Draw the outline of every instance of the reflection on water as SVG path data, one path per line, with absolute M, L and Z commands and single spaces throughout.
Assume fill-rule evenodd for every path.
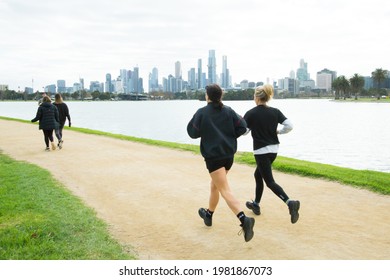
M 272 100 L 269 105 L 280 109 L 294 124 L 293 132 L 280 136 L 280 155 L 300 159 L 359 169 L 366 169 L 390 172 L 390 123 L 389 119 L 390 111 L 389 104 L 375 103 L 369 103 L 335 102 L 327 100 L 287 100 Z M 184 143 L 198 144 L 199 140 L 190 139 L 187 135 L 186 128 L 188 122 L 197 109 L 205 105 L 205 101 L 143 101 L 141 102 L 68 102 L 73 126 L 88 128 L 138 137 Z M 0 102 L 0 115 L 30 120 L 34 117 L 37 109 L 37 102 Z M 256 104 L 252 101 L 226 101 L 225 104 L 232 107 L 236 112 L 242 115 Z M 239 137 L 239 151 L 252 151 L 252 142 L 251 135 Z

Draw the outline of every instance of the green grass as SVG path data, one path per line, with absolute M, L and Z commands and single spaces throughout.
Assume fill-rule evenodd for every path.
M 96 213 L 85 205 L 68 191 L 45 170 L 34 165 L 14 160 L 1 153 L 0 154 L 0 260 L 7 260 L 101 260 L 134 259 L 122 246 L 109 235 L 107 225 L 96 217 Z

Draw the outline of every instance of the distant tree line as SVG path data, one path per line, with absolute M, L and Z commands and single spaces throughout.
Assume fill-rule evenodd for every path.
M 135 100 L 134 94 L 120 94 L 96 91 L 91 93 L 82 90 L 71 93 L 62 93 L 63 99 L 66 100 L 99 100 L 103 101 L 108 100 Z M 205 90 L 201 91 L 194 91 L 170 93 L 171 92 L 155 92 L 147 94 L 148 99 L 159 100 L 205 100 Z M 41 97 L 41 92 L 36 92 L 32 94 L 28 94 L 23 92 L 19 92 L 12 90 L 7 90 L 3 91 L 0 91 L 0 100 L 26 100 L 24 101 L 39 100 Z M 253 100 L 254 89 L 250 88 L 251 89 L 240 90 L 242 89 L 234 90 L 229 90 L 224 93 L 223 100 Z
M 253 100 L 254 89 L 252 88 L 248 89 L 240 90 L 242 89 L 233 90 L 228 90 L 224 92 L 223 96 L 223 100 Z M 179 95 L 175 95 L 175 97 L 181 97 L 175 99 L 182 99 L 201 100 L 205 100 L 205 92 L 204 90 L 202 91 L 190 92 Z
M 388 77 L 388 71 L 381 68 L 379 68 L 372 72 L 371 76 L 373 80 L 374 84 L 374 88 L 369 90 L 364 90 L 364 77 L 358 74 L 354 74 L 349 80 L 343 75 L 336 78 L 332 83 L 332 88 L 335 92 L 335 99 L 342 99 L 351 98 L 352 96 L 356 99 L 358 99 L 359 95 L 364 96 L 376 96 L 377 100 L 381 98 L 381 96 L 387 95 L 386 88 L 382 87 L 383 83 Z

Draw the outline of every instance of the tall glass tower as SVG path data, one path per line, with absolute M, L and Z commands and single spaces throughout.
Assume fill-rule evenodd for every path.
M 132 84 L 131 93 L 140 93 L 139 82 L 139 67 L 134 67 L 134 72 L 133 70 L 131 80 Z
M 202 59 L 198 59 L 198 65 L 197 80 L 197 85 L 198 89 L 201 89 L 203 87 L 202 80 Z
M 208 67 L 208 84 L 216 83 L 217 82 L 216 75 L 216 63 L 215 50 L 209 50 Z
M 229 72 L 227 68 L 227 57 L 225 54 L 222 58 L 222 69 L 221 80 L 221 84 L 222 88 L 228 88 L 229 86 Z
M 111 93 L 112 92 L 111 79 L 111 74 L 109 73 L 106 74 L 105 88 L 105 92 Z
M 300 66 L 297 71 L 296 76 L 297 74 L 297 79 L 300 81 L 306 81 L 310 79 L 310 75 L 308 73 L 308 69 L 307 64 L 302 58 L 300 61 Z
M 158 83 L 158 70 L 155 66 L 152 70 L 151 76 L 150 87 L 150 91 L 157 91 L 159 86 Z
M 180 61 L 177 61 L 175 64 L 175 78 L 177 79 L 181 79 L 182 77 L 182 72 L 181 65 Z

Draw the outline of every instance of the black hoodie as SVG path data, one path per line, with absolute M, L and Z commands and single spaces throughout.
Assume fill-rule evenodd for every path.
M 200 147 L 202 156 L 206 159 L 216 160 L 234 157 L 237 150 L 237 138 L 244 134 L 247 130 L 247 126 L 245 120 L 229 107 L 224 105 L 221 107 L 215 103 L 208 103 L 205 107 L 199 108 L 188 124 L 187 129 L 188 135 L 192 138 L 201 138 Z

